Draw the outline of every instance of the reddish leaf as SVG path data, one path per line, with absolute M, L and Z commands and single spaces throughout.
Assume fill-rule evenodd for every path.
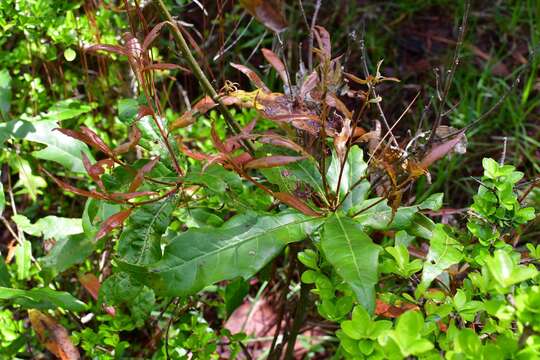
M 92 191 L 83 190 L 75 187 L 55 177 L 44 169 L 40 169 L 44 172 L 61 188 L 66 191 L 71 192 L 75 194 L 91 198 L 102 200 L 110 200 L 110 198 L 106 195 L 92 190 Z
M 79 281 L 94 300 L 98 300 L 100 285 L 100 281 L 93 273 L 88 273 L 83 275 L 79 276 Z M 110 306 L 104 306 L 105 311 L 112 316 L 115 316 L 115 311 L 114 307 Z
M 295 197 L 287 193 L 277 192 L 272 194 L 275 198 L 308 216 L 320 216 L 321 214 L 312 209 L 306 204 L 302 201 Z
M 160 32 L 163 27 L 169 23 L 165 21 L 160 23 L 159 23 L 155 26 L 152 29 L 146 36 L 143 41 L 142 47 L 142 51 L 145 52 L 147 51 L 152 42 L 156 39 Z
M 88 139 L 88 145 L 89 145 L 102 152 L 112 157 L 113 157 L 113 153 L 110 149 L 104 142 L 95 132 L 88 128 L 84 126 L 81 126 L 81 130 L 83 135 Z
M 79 276 L 79 281 L 94 300 L 97 300 L 98 298 L 100 283 L 98 279 L 95 275 L 91 273 L 89 273 Z
M 270 144 L 281 147 L 287 148 L 294 151 L 307 155 L 307 153 L 304 148 L 291 140 L 281 136 L 277 135 L 264 135 L 258 138 L 258 142 Z
M 63 134 L 81 141 L 89 145 L 97 150 L 102 152 L 112 157 L 112 152 L 109 148 L 98 135 L 87 127 L 82 126 L 81 129 L 82 132 L 78 132 L 73 130 L 60 128 L 56 128 L 55 130 L 59 131 Z
M 245 165 L 245 168 L 251 168 L 255 169 L 262 168 L 268 168 L 285 165 L 302 160 L 306 158 L 306 156 L 288 156 L 277 155 L 273 156 L 269 156 L 252 160 Z
M 271 30 L 277 33 L 284 31 L 287 27 L 287 23 L 280 11 L 280 3 L 276 0 L 240 0 L 241 5 L 245 7 L 247 11 L 265 26 Z
M 213 145 L 213 146 L 221 152 L 224 153 L 228 153 L 227 149 L 225 145 L 221 140 L 218 135 L 216 130 L 214 124 L 212 124 L 211 133 L 211 137 Z
M 141 138 L 141 133 L 137 126 L 134 124 L 131 128 L 131 131 L 129 135 L 129 140 L 126 142 L 116 147 L 112 152 L 116 155 L 126 153 L 134 148 L 139 142 Z
M 76 360 L 80 359 L 80 355 L 77 349 L 71 341 L 69 334 L 65 328 L 56 322 L 53 318 L 34 309 L 30 309 L 28 313 L 31 325 L 35 332 L 39 340 L 49 351 L 62 360 Z
M 121 226 L 131 213 L 132 209 L 131 208 L 126 210 L 121 211 L 111 216 L 104 221 L 101 225 L 99 230 L 96 235 L 95 241 L 98 241 L 109 233 L 115 228 Z
M 433 146 L 419 164 L 420 168 L 425 169 L 432 165 L 432 164 L 446 155 L 459 143 L 462 137 L 465 133 L 465 130 L 461 130 L 460 132 L 456 134 L 454 138 L 440 144 Z
M 270 90 L 266 85 L 255 72 L 246 66 L 239 64 L 231 63 L 230 65 L 245 74 L 256 87 L 266 92 L 270 92 Z
M 140 106 L 137 114 L 136 121 L 137 121 L 146 116 L 152 116 L 153 114 L 153 112 L 151 108 L 145 105 L 141 105 L 143 106 Z
M 403 313 L 409 310 L 419 310 L 419 307 L 417 305 L 409 303 L 404 303 L 400 306 L 396 306 L 392 305 L 386 303 L 381 300 L 377 299 L 376 302 L 375 314 L 382 317 L 391 318 L 397 318 Z
M 92 179 L 95 183 L 96 182 L 101 190 L 104 191 L 104 187 L 103 183 L 100 178 L 100 177 L 105 171 L 105 170 L 102 165 L 104 163 L 100 164 L 95 163 L 97 164 L 91 165 L 90 161 L 84 152 L 81 152 L 82 160 L 84 166 L 88 174 Z
M 264 48 L 262 50 L 263 55 L 268 62 L 269 62 L 279 75 L 284 83 L 284 84 L 288 84 L 288 79 L 286 70 L 285 66 L 281 60 L 275 53 L 268 49 Z
M 128 56 L 128 53 L 126 49 L 122 47 L 117 45 L 101 44 L 97 44 L 85 48 L 85 51 L 89 52 L 93 52 L 102 51 L 113 53 L 120 55 Z
M 232 160 L 237 166 L 241 167 L 245 165 L 246 163 L 250 162 L 253 158 L 250 153 L 245 152 L 233 158 Z
M 128 191 L 130 192 L 134 192 L 142 183 L 144 179 L 145 174 L 151 171 L 155 165 L 156 165 L 160 158 L 158 156 L 151 160 L 143 166 L 138 170 L 133 181 L 130 186 Z

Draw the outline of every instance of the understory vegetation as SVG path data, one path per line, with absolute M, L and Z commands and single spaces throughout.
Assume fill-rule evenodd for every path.
M 540 99 L 539 94 L 540 2 L 417 0 L 382 1 L 181 0 L 1 0 L 0 13 L 0 359 L 540 359 Z

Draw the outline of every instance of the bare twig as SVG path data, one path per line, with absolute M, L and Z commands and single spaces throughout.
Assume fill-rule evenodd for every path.
M 208 93 L 214 102 L 218 103 L 218 108 L 224 118 L 227 125 L 234 134 L 239 134 L 241 131 L 240 127 L 230 112 L 221 100 L 217 92 L 213 87 L 194 57 L 188 45 L 176 23 L 162 0 L 156 0 L 157 7 L 162 14 L 167 20 L 172 29 L 173 36 L 182 54 L 183 58 L 187 61 L 188 65 L 195 76 L 206 93 Z M 242 143 L 250 153 L 254 153 L 254 148 L 250 142 L 244 139 Z
M 458 39 L 456 46 L 452 63 L 449 70 L 448 70 L 444 80 L 444 86 L 442 95 L 440 99 L 440 105 L 438 110 L 437 117 L 432 127 L 429 139 L 428 139 L 426 148 L 428 148 L 431 143 L 434 139 L 436 130 L 440 125 L 444 112 L 444 108 L 445 104 L 455 73 L 458 63 L 459 65 L 460 51 L 463 45 L 470 8 L 470 3 L 468 0 L 465 4 L 465 7 L 461 24 L 459 28 L 459 32 Z

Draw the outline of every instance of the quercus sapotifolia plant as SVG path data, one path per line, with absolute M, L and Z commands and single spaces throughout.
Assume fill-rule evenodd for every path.
M 279 55 L 269 49 L 261 49 L 263 56 L 282 81 L 283 91 L 273 91 L 248 65 L 229 64 L 247 76 L 254 89 L 239 89 L 239 85 L 226 80 L 219 92 L 214 89 L 192 55 L 178 25 L 170 19 L 155 26 L 141 41 L 134 34 L 125 34 L 123 46 L 100 44 L 88 47 L 85 52 L 101 57 L 104 52 L 126 57 L 138 84 L 137 111 L 130 121 L 128 139 L 113 149 L 90 128 L 57 130 L 88 145 L 100 155 L 96 162 L 82 154 L 84 167 L 95 185 L 92 190 L 79 189 L 48 173 L 62 189 L 89 198 L 83 216 L 84 230 L 97 242 L 107 242 L 115 272 L 105 280 L 100 300 L 109 305 L 133 301 L 119 293 L 149 292 L 155 296 L 194 307 L 201 290 L 216 283 L 251 278 L 287 249 L 289 274 L 280 300 L 276 334 L 269 349 L 270 358 L 291 357 L 309 308 L 314 306 L 324 319 L 340 323 L 340 350 L 343 357 L 399 358 L 431 352 L 434 348 L 432 341 L 419 337 L 425 319 L 418 309 L 437 290 L 429 287 L 449 266 L 456 266 L 462 258 L 462 247 L 442 225 L 433 223 L 423 212 L 439 210 L 443 196 L 438 193 L 415 205 L 405 194 L 420 176 L 429 176 L 429 167 L 449 153 L 464 153 L 466 131 L 438 125 L 428 131 L 419 130 L 411 139 L 399 139 L 392 131 L 414 105 L 415 98 L 397 119 L 386 119 L 378 89 L 383 82 L 390 86 L 400 80 L 381 74 L 382 60 L 371 73 L 365 64 L 365 75 L 345 73 L 339 54 L 332 54 L 331 35 L 322 26 L 312 28 L 314 66 L 299 65 L 294 74 Z M 178 118 L 169 121 L 155 83 L 156 71 L 182 71 L 194 75 L 206 94 Z M 149 46 L 168 28 L 188 66 L 153 62 Z M 222 116 L 210 116 L 210 146 L 200 147 L 186 136 L 185 129 L 198 123 L 216 108 Z M 380 282 L 379 272 L 411 282 L 399 287 L 409 303 L 390 304 L 387 296 L 394 281 Z M 529 210 L 520 213 L 520 204 L 511 196 L 506 204 L 513 209 L 517 224 L 531 218 Z M 373 238 L 376 233 L 395 236 L 395 245 L 384 248 Z M 233 114 L 232 108 L 251 109 L 252 117 L 240 124 Z M 292 297 L 295 307 L 287 307 L 290 282 L 300 282 L 300 291 Z M 412 241 L 417 238 L 432 241 L 429 251 Z M 373 314 L 386 318 L 399 318 L 395 330 L 390 320 L 373 321 Z M 477 233 L 489 226 L 479 220 L 471 225 Z M 431 322 L 443 330 L 455 322 Z M 516 269 L 527 280 L 533 273 Z M 405 327 L 416 333 L 402 338 Z M 492 172 L 514 171 L 495 168 Z M 410 261 L 411 254 L 419 259 Z

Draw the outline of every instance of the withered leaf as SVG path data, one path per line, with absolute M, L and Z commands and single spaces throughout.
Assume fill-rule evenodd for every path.
M 465 133 L 465 130 L 461 130 L 452 138 L 446 141 L 436 145 L 431 148 L 423 159 L 419 163 L 420 168 L 426 169 L 434 163 L 449 153 L 461 140 Z
M 34 309 L 29 309 L 28 313 L 31 324 L 39 340 L 49 351 L 62 360 L 76 360 L 80 359 L 80 355 L 77 349 L 73 344 L 66 329 L 61 325 L 56 322 L 53 318 Z
M 287 22 L 280 12 L 281 8 L 281 2 L 277 0 L 240 0 L 241 5 L 253 16 L 266 27 L 277 33 L 284 31 L 287 27 Z
M 330 35 L 326 29 L 324 27 L 320 26 L 315 26 L 315 36 L 317 40 L 319 47 L 323 52 L 326 58 L 329 59 L 331 58 L 331 44 Z
M 277 54 L 270 50 L 265 48 L 264 48 L 260 51 L 262 51 L 263 55 L 268 62 L 269 62 L 279 75 L 284 83 L 284 84 L 288 84 L 288 79 L 286 70 L 285 66 Z
M 270 90 L 257 74 L 257 73 L 246 66 L 240 64 L 232 63 L 231 62 L 231 66 L 245 74 L 256 87 L 266 92 L 270 92 Z

